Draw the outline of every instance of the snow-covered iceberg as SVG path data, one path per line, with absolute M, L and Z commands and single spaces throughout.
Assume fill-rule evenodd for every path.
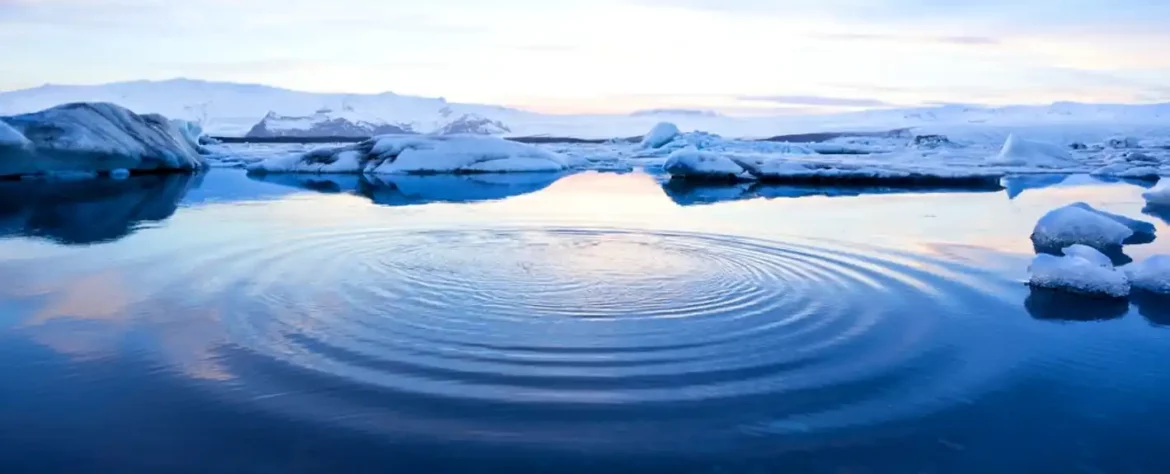
M 1146 192 L 1142 195 L 1150 206 L 1170 206 L 1170 179 L 1166 179 L 1161 181 L 1160 181 L 1156 187 Z
M 1000 166 L 1029 167 L 1040 168 L 1063 168 L 1077 165 L 1067 148 L 1049 143 L 1024 139 L 1014 134 L 1010 134 L 999 152 L 999 154 L 989 159 L 989 164 Z
M 1149 292 L 1170 295 L 1170 255 L 1154 255 L 1139 263 L 1135 263 L 1126 269 L 1133 287 Z
M 677 126 L 672 123 L 666 122 L 656 124 L 646 135 L 644 135 L 640 144 L 642 148 L 650 149 L 659 148 L 672 141 L 675 137 L 679 135 L 680 131 Z
M 39 112 L 0 118 L 5 125 L 0 130 L 0 176 L 70 173 L 105 173 L 119 169 L 135 171 L 187 171 L 204 167 L 198 144 L 166 118 L 159 115 L 139 115 L 127 109 L 109 103 L 73 103 L 59 106 Z
M 1029 284 L 1034 287 L 1063 291 L 1078 294 L 1119 298 L 1123 298 L 1129 295 L 1131 287 L 1129 279 L 1125 273 L 1114 268 L 1109 258 L 1095 249 L 1084 245 L 1074 245 L 1064 249 L 1063 256 L 1044 254 L 1037 255 L 1029 267 L 1030 277 Z
M 1051 211 L 1042 217 L 1037 223 L 1031 236 L 1037 250 L 1049 252 L 1077 244 L 1081 244 L 1103 251 L 1118 249 L 1124 244 L 1152 240 L 1156 229 L 1153 224 L 1098 210 L 1085 203 L 1075 203 Z
M 568 170 L 576 164 L 572 158 L 532 145 L 508 141 L 500 138 L 468 135 L 442 136 L 384 135 L 352 145 L 314 150 L 306 153 L 271 157 L 248 166 L 248 171 L 275 173 L 354 173 L 377 174 L 454 174 L 520 172 L 551 172 Z

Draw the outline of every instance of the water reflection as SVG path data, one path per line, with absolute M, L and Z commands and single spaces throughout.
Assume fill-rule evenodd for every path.
M 1025 301 L 1025 308 L 1034 319 L 1048 321 L 1080 322 L 1113 320 L 1125 316 L 1129 310 L 1129 303 L 1123 299 L 1104 298 L 1073 294 L 1067 292 L 1041 288 L 1032 288 L 1031 292 Z
M 1007 192 L 1009 199 L 1014 199 L 1026 191 L 1045 188 L 1058 185 L 1064 182 L 1070 176 L 1066 174 L 1037 174 L 1033 175 L 1022 175 L 1008 176 L 1003 178 L 1001 182 Z
M 1149 292 L 1142 290 L 1135 290 L 1131 295 L 1131 299 L 1137 307 L 1139 313 L 1150 322 L 1153 326 L 1170 327 L 1170 295 L 1165 295 Z
M 1157 182 L 1148 180 L 1097 176 L 1093 176 L 1082 174 L 1027 174 L 1007 176 L 1000 180 L 1007 192 L 1009 199 L 1015 199 L 1026 191 L 1038 190 L 1053 187 L 1069 187 L 1119 183 L 1131 185 L 1146 189 L 1151 187 Z
M 509 174 L 439 175 L 326 175 L 282 174 L 248 175 L 253 180 L 298 188 L 323 193 L 346 193 L 367 197 L 377 205 L 402 206 L 444 202 L 457 203 L 497 200 L 540 191 L 563 177 L 564 173 L 513 173 Z
M 728 201 L 754 199 L 795 198 L 815 196 L 834 197 L 848 197 L 875 194 L 902 194 L 911 193 L 918 194 L 939 193 L 996 192 L 1004 188 L 997 184 L 977 184 L 958 186 L 869 186 L 839 186 L 787 184 L 783 185 L 762 183 L 717 183 L 672 179 L 663 183 L 663 190 L 675 203 L 683 206 Z
M 1142 213 L 1159 219 L 1165 223 L 1170 225 L 1170 206 L 1148 204 L 1145 208 L 1142 209 Z
M 198 186 L 200 177 L 189 175 L 145 175 L 122 180 L 98 179 L 74 181 L 14 181 L 0 182 L 0 236 L 38 237 L 69 245 L 81 245 L 111 241 L 130 235 L 144 222 L 161 221 L 171 217 L 188 190 Z

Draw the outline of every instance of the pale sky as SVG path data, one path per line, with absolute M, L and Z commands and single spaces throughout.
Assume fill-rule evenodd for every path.
M 1170 2 L 1157 0 L 345 0 L 0 0 L 0 91 L 45 84 L 88 84 L 143 79 L 187 78 L 265 84 L 307 91 L 381 92 L 444 97 L 453 101 L 510 105 L 548 112 L 618 112 L 650 108 L 711 109 L 726 113 L 764 113 L 811 108 L 856 108 L 943 103 L 1044 103 L 1061 100 L 1120 103 L 1170 101 Z

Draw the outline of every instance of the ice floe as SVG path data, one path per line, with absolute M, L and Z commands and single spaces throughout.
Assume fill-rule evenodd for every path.
M 1078 294 L 1119 298 L 1123 298 L 1129 295 L 1131 288 L 1130 280 L 1125 273 L 1113 267 L 1108 257 L 1093 248 L 1082 245 L 1075 245 L 1064 249 L 1064 255 L 1060 256 L 1045 254 L 1038 254 L 1029 266 L 1030 277 L 1029 284 L 1035 287 L 1063 291 Z
M 642 139 L 640 144 L 642 148 L 650 149 L 659 148 L 673 140 L 673 139 L 681 133 L 677 126 L 672 123 L 666 122 L 662 122 L 653 127 Z
M 1170 295 L 1170 255 L 1154 255 L 1143 261 L 1129 266 L 1126 270 L 1133 287 L 1149 292 Z
M 1085 203 L 1075 203 L 1049 212 L 1038 221 L 1031 236 L 1033 242 L 1039 251 L 1050 252 L 1077 244 L 1082 244 L 1099 250 L 1106 251 L 1119 248 L 1126 243 L 1132 243 L 1136 239 L 1152 240 L 1155 229 L 1153 224 L 1098 210 Z

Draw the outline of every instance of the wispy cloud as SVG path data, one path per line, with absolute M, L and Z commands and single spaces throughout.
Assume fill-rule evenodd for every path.
M 831 97 L 804 95 L 785 95 L 763 96 L 748 95 L 735 97 L 739 100 L 749 102 L 766 102 L 780 104 L 800 106 L 831 107 L 881 107 L 893 105 L 881 100 L 869 98 L 853 98 Z
M 919 36 L 907 35 L 852 33 L 831 33 L 829 34 L 819 34 L 814 36 L 821 39 L 848 41 L 878 41 L 908 43 L 914 44 L 929 43 L 964 45 L 989 46 L 1000 45 L 1001 39 L 985 36 L 931 36 L 923 35 Z

